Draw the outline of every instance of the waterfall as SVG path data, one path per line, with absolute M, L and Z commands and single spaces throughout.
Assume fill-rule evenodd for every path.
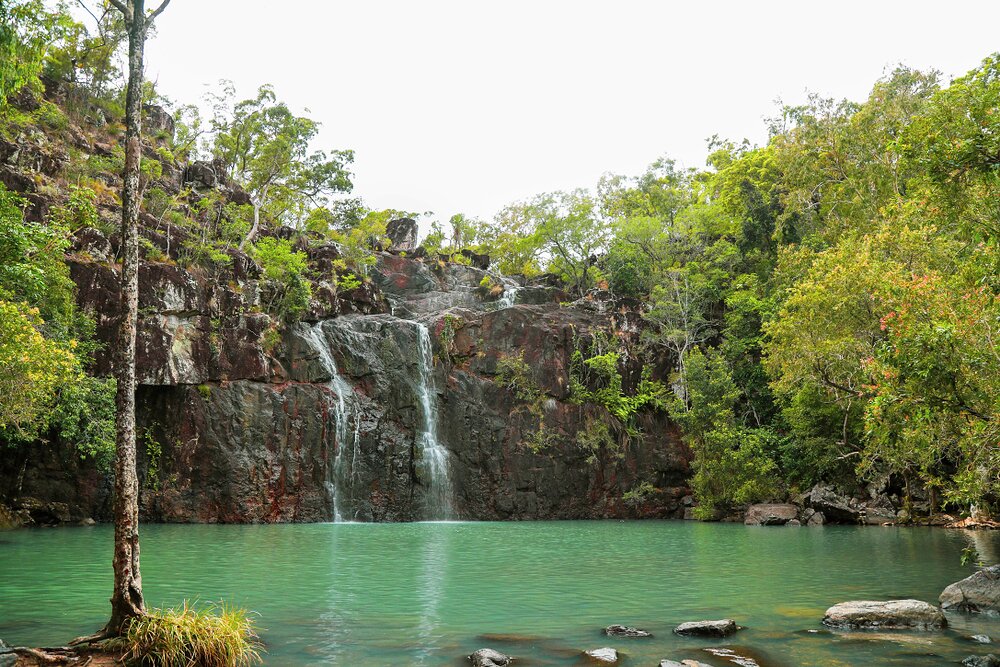
M 497 306 L 497 310 L 503 309 L 511 307 L 516 304 L 517 295 L 523 288 L 514 281 L 501 275 L 500 277 L 504 285 L 504 292 L 496 302 Z
M 422 465 L 427 474 L 428 489 L 426 511 L 429 519 L 449 519 L 452 514 L 452 494 L 448 462 L 448 453 L 438 440 L 436 406 L 436 402 L 433 384 L 433 361 L 430 335 L 427 326 L 418 322 L 414 322 L 418 335 L 419 380 L 417 384 L 417 391 L 423 418 L 422 431 L 416 435 L 421 452 Z
M 333 396 L 328 400 L 334 413 L 335 423 L 335 453 L 333 463 L 327 466 L 326 477 L 326 486 L 333 510 L 334 521 L 339 522 L 344 521 L 348 503 L 341 498 L 341 488 L 345 486 L 350 490 L 350 482 L 355 481 L 359 472 L 358 460 L 360 453 L 359 441 L 360 429 L 360 410 L 353 404 L 354 419 L 353 442 L 351 450 L 350 471 L 345 470 L 348 464 L 344 453 L 347 446 L 349 421 L 347 397 L 353 397 L 353 391 L 350 385 L 341 375 L 338 370 L 320 321 L 311 327 L 306 329 L 304 335 L 318 352 L 320 362 L 329 377 L 328 388 Z M 346 518 L 350 519 L 354 516 L 348 514 Z

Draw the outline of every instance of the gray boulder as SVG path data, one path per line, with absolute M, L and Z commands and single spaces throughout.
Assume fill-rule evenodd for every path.
M 905 629 L 932 630 L 946 627 L 947 623 L 941 611 L 935 607 L 923 601 L 909 599 L 889 601 L 851 601 L 838 604 L 828 609 L 823 620 L 823 624 L 834 628 L 857 629 Z
M 468 656 L 470 660 L 475 667 L 504 667 L 510 664 L 512 658 L 490 648 L 484 648 L 476 651 Z
M 702 621 L 686 622 L 679 625 L 674 629 L 674 633 L 679 635 L 686 636 L 715 637 L 726 637 L 733 634 L 741 629 L 733 619 L 722 619 L 720 620 L 706 620 Z
M 862 518 L 862 512 L 857 502 L 850 498 L 837 492 L 831 487 L 817 483 L 804 498 L 807 505 L 818 512 L 822 513 L 826 520 L 837 523 L 859 523 Z
M 820 526 L 825 524 L 825 515 L 821 512 L 816 511 L 812 513 L 807 522 L 807 526 Z
M 408 218 L 401 218 L 387 222 L 386 235 L 391 241 L 390 249 L 394 251 L 410 252 L 416 249 L 417 245 L 418 229 L 418 225 L 415 220 Z
M 591 649 L 584 652 L 584 653 L 590 661 L 602 664 L 617 664 L 619 660 L 619 653 L 613 648 L 605 647 L 603 648 Z
M 605 628 L 603 632 L 609 636 L 613 636 L 635 638 L 641 638 L 652 637 L 653 635 L 649 632 L 629 626 L 619 625 L 612 625 Z
M 1000 565 L 994 565 L 983 569 L 968 577 L 945 588 L 939 598 L 942 609 L 978 613 L 986 613 L 995 614 L 1000 613 Z
M 745 525 L 783 525 L 793 520 L 797 520 L 799 509 L 796 505 L 792 504 L 767 503 L 751 505 L 747 510 L 744 519 Z

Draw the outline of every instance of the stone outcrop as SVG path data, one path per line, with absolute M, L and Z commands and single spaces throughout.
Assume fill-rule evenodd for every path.
M 720 620 L 710 620 L 686 622 L 679 625 L 674 629 L 674 633 L 683 636 L 714 637 L 726 637 L 731 635 L 741 629 L 733 619 L 722 619 Z
M 745 525 L 758 525 L 762 526 L 783 525 L 793 521 L 798 523 L 799 507 L 793 504 L 758 504 L 752 505 L 746 510 L 744 521 Z
M 234 250 L 230 265 L 214 271 L 183 267 L 175 261 L 179 241 L 143 231 L 170 260 L 141 262 L 137 369 L 139 430 L 161 445 L 153 478 L 149 453 L 139 450 L 142 520 L 178 522 L 274 522 L 331 520 L 336 502 L 358 521 L 401 521 L 427 518 L 431 485 L 418 441 L 425 428 L 421 396 L 431 394 L 438 438 L 447 451 L 455 516 L 473 519 L 597 518 L 637 516 L 621 499 L 625 492 L 646 480 L 662 491 L 638 516 L 669 517 L 682 514 L 689 455 L 664 412 L 640 414 L 641 436 L 620 454 L 600 450 L 595 458 L 576 444 L 577 434 L 595 420 L 607 419 L 603 409 L 569 402 L 569 362 L 574 350 L 596 331 L 625 330 L 626 314 L 560 306 L 565 295 L 555 287 L 510 285 L 518 297 L 503 303 L 485 300 L 476 291 L 488 273 L 466 265 L 428 262 L 381 252 L 369 282 L 346 294 L 317 285 L 312 306 L 303 321 L 288 326 L 262 310 L 267 294 L 254 261 Z M 108 475 L 57 440 L 46 446 L 13 448 L 0 461 L 0 501 L 29 523 L 44 524 L 110 517 Z M 95 316 L 98 339 L 112 341 L 118 326 L 117 275 L 111 263 L 118 242 L 94 229 L 81 230 L 69 259 L 81 306 Z M 495 381 L 501 360 L 515 356 L 525 361 L 542 398 L 537 406 L 524 405 L 512 389 Z M 305 248 L 317 273 L 332 270 L 337 248 L 320 244 Z M 425 374 L 419 362 L 420 327 L 426 328 L 431 358 Z M 95 355 L 98 373 L 111 372 L 109 346 Z M 543 422 L 548 438 L 543 448 L 528 446 Z M 625 378 L 637 378 L 642 361 L 633 357 Z M 337 379 L 324 364 L 327 356 L 336 368 Z
M 964 579 L 950 585 L 944 589 L 939 598 L 942 609 L 967 612 L 980 613 L 1000 614 L 1000 565 L 994 565 L 983 569 Z
M 411 252 L 416 249 L 419 230 L 417 222 L 410 218 L 400 218 L 388 222 L 386 226 L 386 236 L 390 239 L 391 244 L 389 249 L 395 252 Z
M 937 608 L 923 601 L 909 599 L 888 601 L 855 601 L 840 603 L 828 609 L 823 619 L 823 624 L 830 627 L 846 629 L 900 629 L 933 630 L 946 627 L 947 623 L 943 613 Z

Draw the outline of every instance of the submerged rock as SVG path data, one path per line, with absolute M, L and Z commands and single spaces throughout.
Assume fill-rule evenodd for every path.
M 992 644 L 992 639 L 988 635 L 980 634 L 972 635 L 970 638 L 972 641 L 983 644 Z
M 733 619 L 722 619 L 720 620 L 706 620 L 702 621 L 686 622 L 679 625 L 674 629 L 674 633 L 683 636 L 722 637 L 726 637 L 733 634 L 741 629 Z
M 944 628 L 947 624 L 944 616 L 939 609 L 923 601 L 909 599 L 889 601 L 851 601 L 838 604 L 828 609 L 822 623 L 830 627 L 854 629 L 906 629 L 929 630 Z
M 995 565 L 983 569 L 968 577 L 945 588 L 939 598 L 942 609 L 979 613 L 1000 613 L 1000 565 Z
M 783 525 L 792 520 L 797 520 L 799 509 L 796 505 L 792 504 L 777 503 L 753 504 L 747 509 L 744 520 L 745 525 Z
M 993 654 L 988 654 L 984 656 L 969 656 L 962 661 L 962 665 L 966 667 L 1000 667 L 1000 658 L 999 658 Z
M 511 657 L 489 648 L 484 648 L 476 651 L 468 656 L 470 660 L 475 667 L 503 667 L 509 664 L 511 660 Z
M 659 667 L 712 667 L 704 663 L 691 659 L 686 659 L 679 662 L 671 660 L 665 659 L 660 661 Z
M 604 647 L 605 648 L 592 649 L 585 651 L 584 654 L 593 662 L 604 664 L 617 664 L 619 660 L 619 654 L 614 648 Z
M 636 638 L 653 637 L 652 633 L 643 630 L 628 626 L 620 625 L 611 625 L 604 629 L 604 634 L 611 636 Z

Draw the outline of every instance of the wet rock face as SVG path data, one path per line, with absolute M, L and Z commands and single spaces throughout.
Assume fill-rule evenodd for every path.
M 978 613 L 1000 614 L 1000 565 L 987 567 L 964 579 L 948 586 L 941 594 L 939 599 L 942 609 Z
M 441 487 L 431 473 L 426 442 L 429 413 L 437 441 L 446 454 L 449 491 L 455 518 L 490 519 L 673 517 L 683 512 L 689 454 L 665 413 L 640 414 L 641 436 L 618 451 L 589 452 L 576 443 L 589 424 L 607 417 L 602 408 L 569 402 L 569 360 L 580 340 L 599 330 L 620 329 L 621 314 L 559 306 L 564 295 L 556 288 L 503 283 L 517 298 L 502 302 L 484 299 L 480 287 L 487 272 L 474 267 L 380 253 L 370 284 L 316 301 L 304 321 L 288 326 L 263 312 L 259 270 L 247 256 L 234 252 L 233 261 L 221 274 L 185 269 L 171 262 L 142 262 L 140 273 L 140 317 L 137 346 L 139 435 L 149 434 L 162 449 L 155 467 L 139 447 L 142 519 L 176 522 L 260 522 L 325 521 L 335 517 L 368 521 L 402 521 L 426 518 Z M 0 459 L 0 502 L 36 516 L 36 522 L 102 520 L 110 516 L 108 477 L 90 461 L 83 461 L 62 442 L 18 449 Z M 90 229 L 78 241 L 69 265 L 82 307 L 94 315 L 99 339 L 113 342 L 119 321 L 118 278 L 112 264 L 115 242 Z M 495 379 L 502 360 L 519 354 L 542 396 L 531 406 Z M 622 495 L 645 481 L 661 492 L 640 508 L 625 506 Z M 308 249 L 317 267 L 337 259 L 336 247 L 319 246 Z M 111 373 L 110 345 L 95 357 L 98 372 Z M 539 448 L 530 444 L 543 423 L 547 437 Z

